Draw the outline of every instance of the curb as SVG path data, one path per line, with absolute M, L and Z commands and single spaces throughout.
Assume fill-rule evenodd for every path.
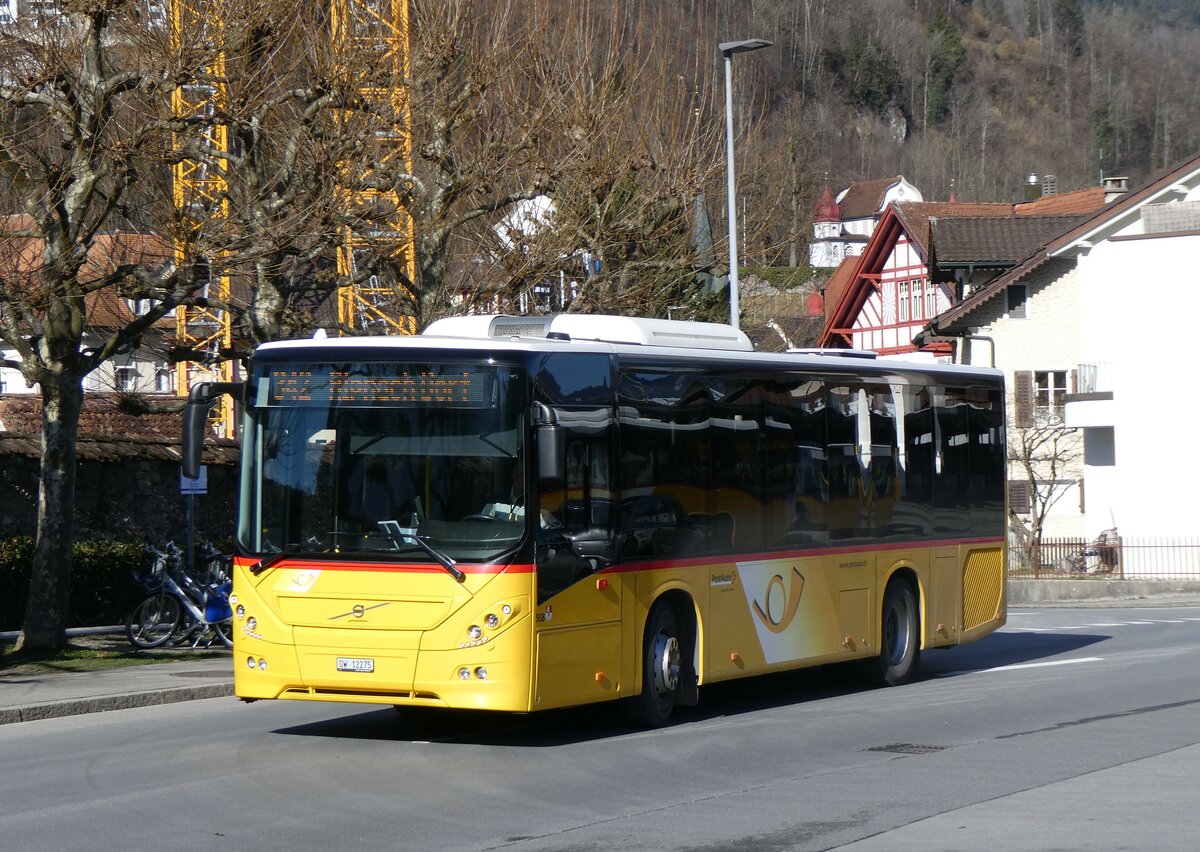
M 1010 606 L 1048 605 L 1053 606 L 1088 606 L 1127 603 L 1168 605 L 1193 604 L 1200 595 L 1200 582 L 1187 580 L 1133 580 L 1049 578 L 1033 580 L 1007 580 L 1007 598 Z
M 209 698 L 228 697 L 234 695 L 232 682 L 181 687 L 123 694 L 45 702 L 0 709 L 0 725 L 91 713 L 167 704 Z

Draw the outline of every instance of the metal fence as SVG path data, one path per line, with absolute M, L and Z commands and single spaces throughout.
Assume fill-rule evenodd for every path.
M 1039 552 L 1034 555 L 1028 542 L 1009 540 L 1009 576 L 1018 579 L 1038 578 L 1051 579 L 1135 579 L 1200 580 L 1200 538 L 1137 538 L 1117 537 L 1113 542 L 1080 538 L 1047 538 L 1042 540 Z

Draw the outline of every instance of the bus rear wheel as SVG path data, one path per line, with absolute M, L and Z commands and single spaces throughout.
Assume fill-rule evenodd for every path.
M 659 602 L 652 610 L 647 620 L 643 646 L 642 691 L 638 694 L 622 700 L 620 704 L 621 713 L 627 723 L 641 727 L 661 727 L 669 721 L 675 705 L 680 683 L 680 665 L 681 645 L 679 628 L 674 612 L 668 604 Z
M 910 678 L 919 660 L 919 632 L 918 611 L 915 596 L 909 584 L 895 579 L 886 588 L 882 609 L 880 655 L 868 663 L 868 670 L 871 680 L 880 685 L 889 686 L 902 684 Z

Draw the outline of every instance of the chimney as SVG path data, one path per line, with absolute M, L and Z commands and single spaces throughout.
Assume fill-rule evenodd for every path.
M 1045 197 L 1058 194 L 1057 181 L 1056 175 L 1050 174 L 1042 176 L 1042 185 L 1041 196 Z
M 1124 195 L 1128 190 L 1128 183 L 1129 179 L 1127 176 L 1103 177 L 1103 188 L 1105 193 L 1104 200 L 1106 204 L 1111 202 Z
M 1031 173 L 1026 177 L 1023 195 L 1024 201 L 1033 201 L 1040 197 L 1039 179 L 1035 173 Z

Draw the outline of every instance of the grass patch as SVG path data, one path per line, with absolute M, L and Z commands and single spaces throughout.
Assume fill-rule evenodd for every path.
M 0 674 L 44 674 L 85 672 L 165 662 L 188 661 L 228 657 L 230 652 L 226 649 L 163 648 L 144 651 L 135 649 L 122 639 L 118 641 L 113 637 L 107 637 L 105 642 L 87 642 L 71 641 L 64 649 L 54 652 L 15 651 L 13 646 L 0 646 Z

